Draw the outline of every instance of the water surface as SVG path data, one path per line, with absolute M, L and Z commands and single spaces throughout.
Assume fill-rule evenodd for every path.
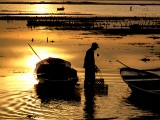
M 27 21 L 0 21 L 1 29 L 0 30 L 1 35 L 0 38 L 0 82 L 1 86 L 0 91 L 0 119 L 21 119 L 28 118 L 37 119 L 73 119 L 96 118 L 104 118 L 121 119 L 125 120 L 136 118 L 152 118 L 154 119 L 159 118 L 160 114 L 158 110 L 159 106 L 159 102 L 156 105 L 151 102 L 144 102 L 140 100 L 133 100 L 130 89 L 128 87 L 123 81 L 119 73 L 120 68 L 125 66 L 116 61 L 118 60 L 130 67 L 141 69 L 158 68 L 160 65 L 159 61 L 160 57 L 160 39 L 153 39 L 152 36 L 160 36 L 159 34 L 138 35 L 128 35 L 124 36 L 118 35 L 109 35 L 101 34 L 97 31 L 65 30 L 58 30 L 48 27 L 27 28 Z M 78 72 L 80 78 L 79 85 L 71 92 L 65 92 L 60 95 L 58 95 L 53 91 L 49 89 L 44 90 L 38 85 L 33 73 L 36 63 L 40 60 L 29 47 L 28 44 L 30 44 L 42 60 L 43 59 L 49 57 L 58 57 L 70 61 L 72 65 Z M 95 95 L 89 94 L 84 91 L 83 83 L 84 81 L 84 75 L 83 62 L 86 50 L 89 48 L 92 42 L 97 42 L 100 48 L 95 53 L 96 65 L 100 68 L 102 76 L 105 80 L 105 84 L 109 86 L 107 91 L 96 90 Z M 134 16 L 134 15 L 159 16 L 158 7 L 154 5 L 154 9 L 150 6 L 133 6 L 138 8 L 129 11 L 129 6 L 117 6 L 116 8 L 113 6 L 84 6 L 76 5 L 78 6 L 66 5 L 66 12 L 79 12 L 84 13 L 86 12 L 101 15 Z M 21 5 L 18 7 L 13 5 L 13 8 L 8 7 L 11 5 L 6 5 L 0 9 L 2 10 L 8 10 L 11 12 L 23 11 L 32 12 L 38 11 L 31 5 Z M 55 12 L 56 6 L 48 5 L 51 9 L 55 9 L 51 12 Z M 143 57 L 149 59 L 149 61 L 142 61 Z M 39 7 L 38 10 L 41 10 L 39 5 L 35 5 Z M 98 9 L 104 12 L 96 11 Z M 101 76 L 97 75 L 98 79 Z M 100 57 L 96 56 L 98 53 Z

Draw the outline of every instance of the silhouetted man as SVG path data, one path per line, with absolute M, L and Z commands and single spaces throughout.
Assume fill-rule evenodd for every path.
M 84 61 L 84 66 L 83 66 L 85 69 L 85 79 L 84 83 L 85 87 L 90 86 L 94 86 L 95 82 L 95 72 L 97 72 L 99 70 L 97 66 L 95 64 L 94 51 L 98 48 L 99 48 L 97 43 L 93 42 L 95 43 L 92 43 L 91 48 L 87 50 Z

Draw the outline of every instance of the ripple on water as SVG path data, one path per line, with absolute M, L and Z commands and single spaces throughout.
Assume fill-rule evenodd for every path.
M 56 118 L 58 119 L 61 115 L 61 118 L 73 117 L 80 113 L 77 111 L 79 111 L 80 101 L 80 95 L 78 92 L 78 97 L 76 96 L 74 96 L 75 99 L 62 98 L 52 97 L 49 93 L 45 94 L 45 98 L 41 98 L 42 96 L 44 97 L 43 92 L 40 97 L 39 95 L 40 94 L 36 92 L 34 88 L 32 90 L 26 91 L 1 91 L 0 96 L 0 111 L 1 109 L 0 115 L 0 119 L 17 118 L 40 118 Z M 45 103 L 43 100 L 45 99 Z M 67 112 L 70 111 L 72 112 Z M 62 115 L 63 113 L 63 117 Z

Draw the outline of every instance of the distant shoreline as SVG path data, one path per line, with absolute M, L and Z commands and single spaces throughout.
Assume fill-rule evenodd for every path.
M 147 5 L 160 5 L 160 3 L 113 3 L 115 2 L 110 3 L 96 2 L 69 2 L 71 1 L 65 2 L 48 2 L 43 1 L 39 2 L 0 2 L 0 4 L 71 4 L 75 5 L 73 4 L 77 5 L 75 4 L 84 5 L 144 5 L 142 6 Z

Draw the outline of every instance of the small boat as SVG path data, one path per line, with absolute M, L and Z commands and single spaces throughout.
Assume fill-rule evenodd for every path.
M 76 84 L 78 81 L 77 71 L 75 69 L 71 68 L 71 63 L 65 60 L 58 58 L 54 58 L 50 57 L 45 59 L 44 59 L 40 61 L 36 64 L 36 67 L 34 71 L 36 79 L 40 82 L 38 83 L 47 83 L 57 86 L 57 87 L 61 86 L 63 86 L 61 87 L 70 85 L 72 86 L 76 85 Z
M 132 93 L 144 95 L 156 95 L 160 96 L 160 76 L 156 74 L 149 72 L 148 72 L 144 70 L 140 70 L 132 68 L 128 68 L 124 67 L 126 68 L 121 68 L 120 70 L 120 74 L 124 81 L 125 82 L 126 82 L 131 89 L 132 91 Z
M 61 8 L 57 8 L 57 11 L 64 11 L 65 8 L 63 7 L 59 7 Z
M 58 8 L 57 7 L 57 11 L 64 11 L 65 8 L 63 6 Z M 64 0 L 63 0 L 63 4 L 64 2 Z

